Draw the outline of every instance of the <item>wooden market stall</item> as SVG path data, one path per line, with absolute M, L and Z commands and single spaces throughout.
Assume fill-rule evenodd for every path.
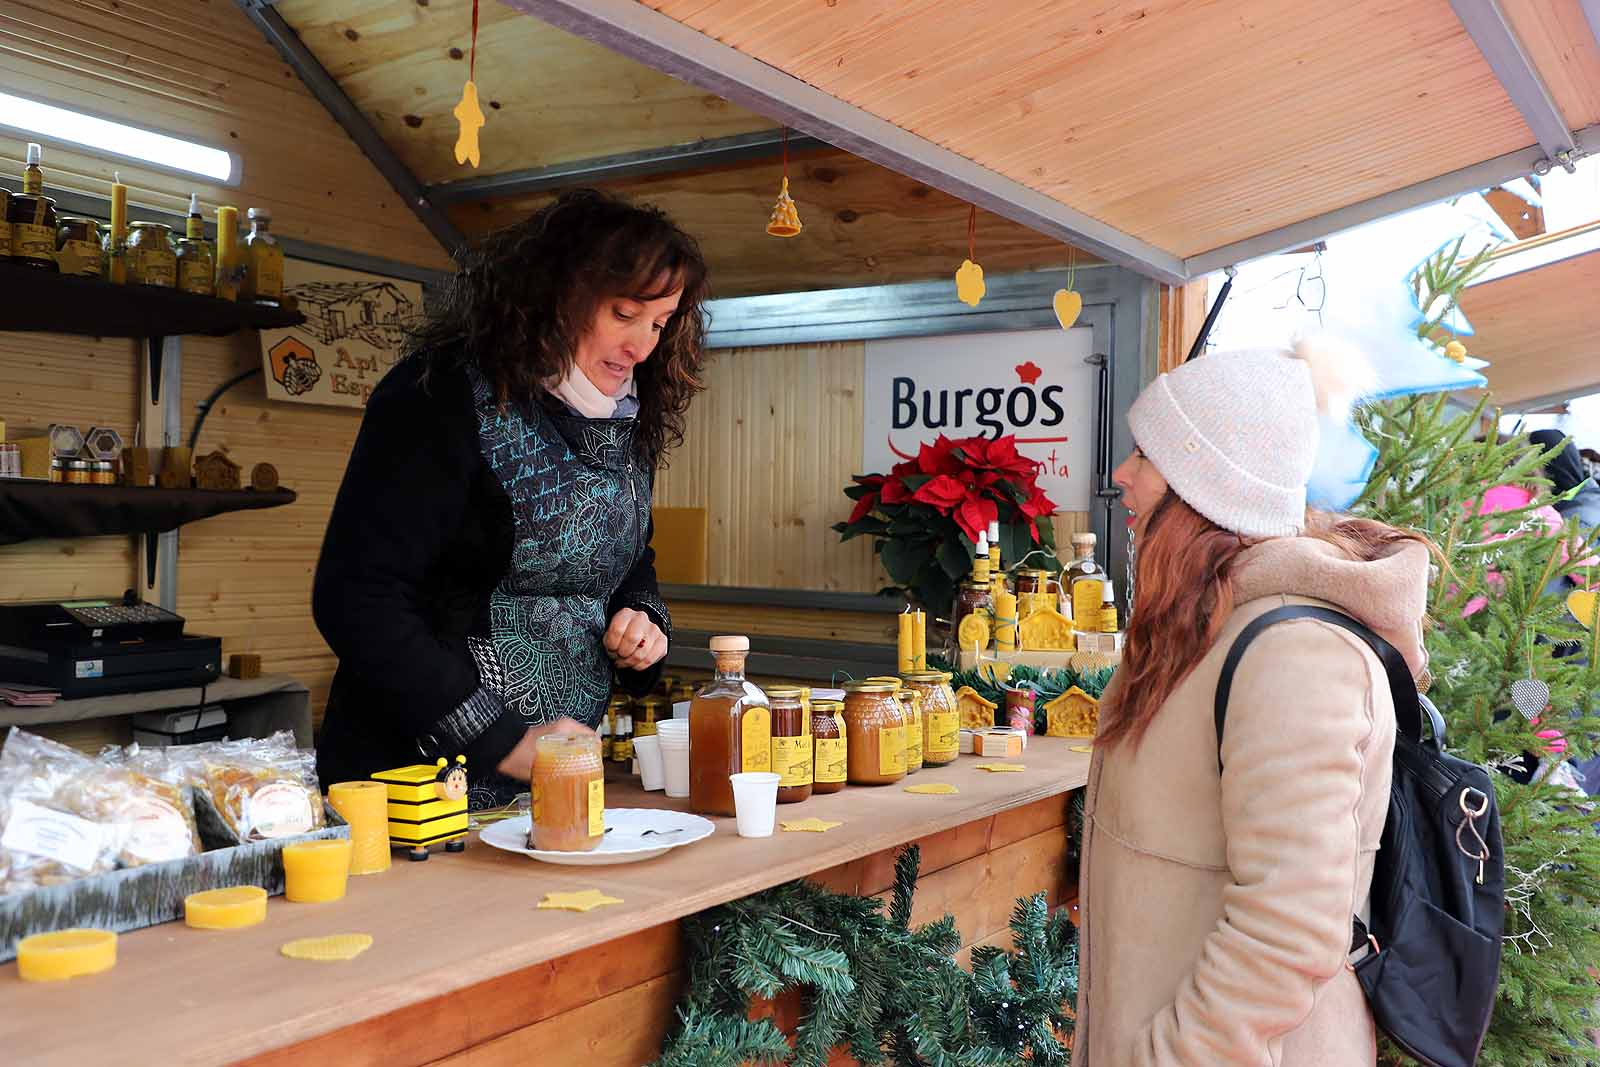
M 750 633 L 757 680 L 893 670 L 897 602 L 866 537 L 842 544 L 832 531 L 864 447 L 866 345 L 876 340 L 1053 328 L 1052 294 L 1073 279 L 1102 372 L 1092 418 L 1071 432 L 1095 439 L 1094 488 L 1083 508 L 1054 516 L 1056 534 L 1120 529 L 1108 466 L 1130 443 L 1120 416 L 1144 381 L 1182 360 L 1206 312 L 1206 274 L 1392 213 L 1600 152 L 1600 36 L 1586 0 L 1541 3 L 1246 0 L 1226 5 L 1120 0 L 1093 6 L 784 0 L 484 0 L 474 43 L 471 0 L 0 0 L 0 90 L 218 146 L 238 162 L 230 180 L 206 180 L 0 126 L 1 186 L 14 193 L 27 142 L 46 140 L 49 192 L 71 213 L 105 220 L 117 174 L 136 217 L 181 226 L 188 201 L 267 207 L 290 259 L 433 287 L 444 281 L 458 247 L 583 184 L 657 202 L 702 242 L 715 284 L 705 392 L 690 410 L 685 443 L 656 483 L 665 595 L 677 624 L 672 669 L 705 668 L 708 634 Z M 940 775 L 962 791 L 944 798 L 855 789 L 805 805 L 845 821 L 831 833 L 739 840 L 725 819 L 706 843 L 606 877 L 626 904 L 584 916 L 533 910 L 539 892 L 592 886 L 595 880 L 470 843 L 466 852 L 356 882 L 347 901 L 321 909 L 272 901 L 266 926 L 216 937 L 169 923 L 127 934 L 116 971 L 57 990 L 26 986 L 0 964 L 0 1045 L 44 1062 L 80 1063 L 154 1049 L 173 1062 L 285 1062 L 320 1053 L 333 1063 L 519 1063 L 581 1049 L 596 1066 L 640 1063 L 657 1052 L 682 982 L 678 919 L 797 877 L 858 894 L 883 894 L 898 846 L 921 843 L 925 878 L 917 918 L 954 913 L 965 948 L 1001 941 L 1014 898 L 1036 890 L 1067 903 L 1068 795 L 1084 784 L 1088 755 L 1041 737 L 1023 774 L 980 774 L 965 758 Z M 3 601 L 83 599 L 139 588 L 268 673 L 246 696 L 271 693 L 298 732 L 319 720 L 336 663 L 310 617 L 311 576 L 361 412 L 271 401 L 257 381 L 215 391 L 263 364 L 258 323 L 164 338 L 157 367 L 146 334 L 97 332 L 89 303 L 82 324 L 55 333 L 0 317 L 0 414 L 13 432 L 61 423 L 116 427 L 153 445 L 185 440 L 200 405 L 211 405 L 194 450 L 275 465 L 293 504 L 216 516 L 162 535 L 157 581 L 145 579 L 149 548 L 120 527 L 101 536 L 0 538 Z M 296 970 L 274 950 L 292 935 L 361 930 L 376 940 L 361 962 L 337 971 Z M 1578 361 L 1558 369 L 1554 342 L 1505 347 L 1493 370 L 1564 391 L 1593 385 Z M 28 726 L 87 751 L 131 739 L 127 720 L 98 706 Z M 456 164 L 454 107 L 471 68 L 488 115 L 480 168 Z M 1486 344 L 1527 298 L 1518 273 L 1475 289 L 1466 305 Z M 761 226 L 787 172 L 807 228 L 795 241 L 770 239 Z M 983 306 L 957 304 L 950 276 L 970 253 L 990 272 Z M 1567 292 L 1592 291 L 1593 253 L 1552 264 Z M 662 801 L 617 781 L 612 798 L 644 807 Z M 1126 560 L 1119 541 L 1105 560 L 1114 576 Z

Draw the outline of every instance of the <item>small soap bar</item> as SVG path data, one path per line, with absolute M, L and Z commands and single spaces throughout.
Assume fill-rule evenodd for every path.
M 234 929 L 258 924 L 266 918 L 267 894 L 263 888 L 255 886 L 240 886 L 193 893 L 185 898 L 185 921 L 188 926 L 199 929 Z
M 83 928 L 77 928 L 30 936 L 17 943 L 17 960 L 19 977 L 26 981 L 41 982 L 59 981 L 109 970 L 116 964 L 117 936 L 114 932 Z
M 959 750 L 961 754 L 973 754 L 975 747 L 975 731 L 963 728 L 959 732 Z

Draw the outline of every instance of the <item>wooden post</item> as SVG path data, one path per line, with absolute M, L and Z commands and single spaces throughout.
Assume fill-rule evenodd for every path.
M 1179 287 L 1161 285 L 1159 294 L 1158 373 L 1164 373 L 1182 364 L 1202 325 L 1209 307 L 1208 282 L 1203 278 Z

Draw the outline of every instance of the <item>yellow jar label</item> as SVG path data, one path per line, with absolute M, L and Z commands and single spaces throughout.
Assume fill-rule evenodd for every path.
M 536 781 L 530 784 L 532 820 L 536 823 L 542 818 L 542 788 Z
M 1086 578 L 1073 585 L 1071 593 L 1074 629 L 1084 632 L 1097 632 L 1099 628 L 1099 618 L 1100 608 L 1103 597 L 1103 582 Z
M 648 721 L 636 720 L 634 726 L 634 737 L 651 736 L 657 735 L 657 727 L 655 721 Z
M 879 732 L 880 765 L 879 773 L 885 775 L 905 772 L 907 767 L 906 758 L 906 730 L 904 726 L 880 727 Z
M 176 285 L 176 257 L 171 252 L 159 249 L 141 249 L 137 258 L 139 282 L 145 285 L 171 288 Z
M 906 734 L 905 757 L 907 768 L 918 767 L 923 763 L 923 730 L 921 714 L 916 714 L 910 724 L 905 727 Z
M 53 227 L 27 223 L 13 223 L 10 243 L 11 255 L 19 257 L 53 261 L 55 249 L 55 231 Z
M 62 273 L 96 277 L 100 276 L 103 271 L 102 251 L 99 245 L 93 242 L 78 240 L 68 240 L 63 242 L 56 255 Z
M 772 768 L 772 741 L 770 723 L 770 710 L 765 706 L 747 706 L 743 712 L 741 722 L 742 739 L 741 756 L 741 771 L 746 772 L 770 772 Z
M 183 291 L 204 295 L 211 295 L 214 288 L 213 268 L 210 263 L 196 257 L 187 257 L 179 263 L 179 286 Z
M 955 711 L 934 711 L 927 713 L 927 750 L 924 757 L 936 758 L 959 754 L 959 713 Z
M 828 738 L 816 737 L 815 742 L 814 766 L 815 782 L 820 783 L 846 782 L 848 773 L 847 742 L 842 734 L 839 738 Z
M 630 737 L 625 739 L 615 739 L 613 746 L 613 759 L 623 762 L 630 761 L 634 758 L 634 751 L 632 739 Z
M 603 778 L 596 778 L 588 781 L 588 837 L 601 837 L 604 832 L 604 783 Z
M 780 775 L 780 787 L 806 786 L 812 783 L 812 760 L 813 756 L 811 739 L 808 735 L 790 737 L 772 737 L 772 769 Z

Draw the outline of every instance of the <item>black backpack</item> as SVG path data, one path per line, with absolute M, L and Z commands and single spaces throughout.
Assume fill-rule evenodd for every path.
M 1501 833 L 1491 777 L 1483 768 L 1444 753 L 1444 720 L 1430 702 L 1417 692 L 1402 654 L 1350 616 L 1328 608 L 1296 605 L 1272 609 L 1248 624 L 1235 641 L 1224 662 L 1214 701 L 1219 765 L 1227 705 L 1234 673 L 1249 643 L 1267 627 L 1287 619 L 1312 618 L 1334 624 L 1364 639 L 1383 663 L 1393 696 L 1397 723 L 1389 811 L 1373 873 L 1370 928 L 1353 916 L 1351 953 L 1366 945 L 1373 950 L 1353 967 L 1379 1027 L 1410 1056 L 1429 1067 L 1471 1067 L 1478 1057 L 1496 1000 L 1504 915 L 1504 877 Z M 1432 739 L 1422 739 L 1422 714 L 1430 720 Z

